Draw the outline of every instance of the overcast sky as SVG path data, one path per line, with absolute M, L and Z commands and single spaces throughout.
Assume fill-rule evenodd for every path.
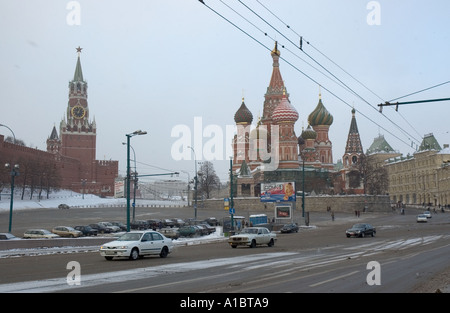
M 204 0 L 210 9 L 196 0 L 83 0 L 75 1 L 53 0 L 0 0 L 0 80 L 1 102 L 0 124 L 6 125 L 29 146 L 46 151 L 46 140 L 55 124 L 58 130 L 66 111 L 68 100 L 68 83 L 73 77 L 77 58 L 76 47 L 82 46 L 81 62 L 84 78 L 89 83 L 88 96 L 90 115 L 97 123 L 97 160 L 119 160 L 119 173 L 126 174 L 126 134 L 139 129 L 147 131 L 148 135 L 131 138 L 131 144 L 136 152 L 137 166 L 139 174 L 160 174 L 168 170 L 189 172 L 191 179 L 194 173 L 194 157 L 189 153 L 190 160 L 176 160 L 183 154 L 175 147 L 189 137 L 198 159 L 204 160 L 212 144 L 222 143 L 214 149 L 217 160 L 212 161 L 220 178 L 227 181 L 230 155 L 225 155 L 232 139 L 227 137 L 227 125 L 234 125 L 234 116 L 244 94 L 246 106 L 253 112 L 254 124 L 262 113 L 264 97 L 272 72 L 271 49 L 277 39 L 281 53 L 280 68 L 291 102 L 301 116 L 294 127 L 298 137 L 307 123 L 307 118 L 317 104 L 320 83 L 324 105 L 335 118 L 328 134 L 333 145 L 333 162 L 342 158 L 350 125 L 352 105 L 357 111 L 356 116 L 364 150 L 368 149 L 377 135 L 382 134 L 394 149 L 404 154 L 412 153 L 425 134 L 433 133 L 441 145 L 450 143 L 450 102 L 439 102 L 400 106 L 398 112 L 387 106 L 380 115 L 377 104 L 450 80 L 450 1 L 382 0 L 320 0 L 310 1 L 288 0 L 260 0 L 242 1 L 248 8 L 237 0 Z M 398 101 L 407 101 L 450 97 L 450 83 L 439 87 Z M 349 86 L 357 95 L 343 88 L 327 71 Z M 211 10 L 222 15 L 258 41 L 254 40 Z M 303 52 L 293 45 L 299 43 L 299 35 L 303 36 Z M 335 63 L 365 85 L 367 89 L 338 68 Z M 0 134 L 10 135 L 8 128 L 0 127 Z M 180 130 L 191 130 L 191 136 L 181 135 Z M 210 139 L 207 134 L 210 129 L 216 131 Z M 188 179 L 183 172 L 180 179 Z

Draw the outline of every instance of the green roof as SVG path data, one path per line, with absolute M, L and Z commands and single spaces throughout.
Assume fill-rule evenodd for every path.
M 380 135 L 376 138 L 375 138 L 371 146 L 368 148 L 367 152 L 368 156 L 369 154 L 382 153 L 386 153 L 395 152 L 393 149 L 386 140 L 385 141 L 384 135 Z
M 432 133 L 425 135 L 419 148 L 419 151 L 434 150 L 435 150 L 439 151 L 443 149 L 441 147 Z

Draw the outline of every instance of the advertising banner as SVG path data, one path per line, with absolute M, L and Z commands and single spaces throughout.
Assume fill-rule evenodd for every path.
M 278 219 L 290 219 L 291 217 L 291 206 L 289 205 L 279 205 L 275 207 L 275 217 Z
M 277 202 L 296 201 L 295 188 L 295 182 L 275 182 L 271 183 L 261 183 L 261 189 L 260 202 Z

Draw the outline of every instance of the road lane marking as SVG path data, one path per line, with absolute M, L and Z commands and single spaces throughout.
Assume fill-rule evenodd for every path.
M 354 271 L 350 273 L 349 273 L 339 276 L 323 281 L 313 284 L 309 285 L 309 287 L 315 287 L 329 282 L 333 281 L 350 276 L 360 272 L 359 270 L 355 271 Z

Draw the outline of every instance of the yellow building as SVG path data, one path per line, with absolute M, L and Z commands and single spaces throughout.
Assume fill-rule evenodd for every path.
M 389 181 L 389 193 L 392 203 L 414 204 L 434 206 L 446 206 L 450 204 L 450 149 L 447 143 L 442 150 L 432 133 L 424 136 L 421 146 L 415 154 L 404 157 L 398 157 L 387 160 L 385 165 L 388 171 Z

